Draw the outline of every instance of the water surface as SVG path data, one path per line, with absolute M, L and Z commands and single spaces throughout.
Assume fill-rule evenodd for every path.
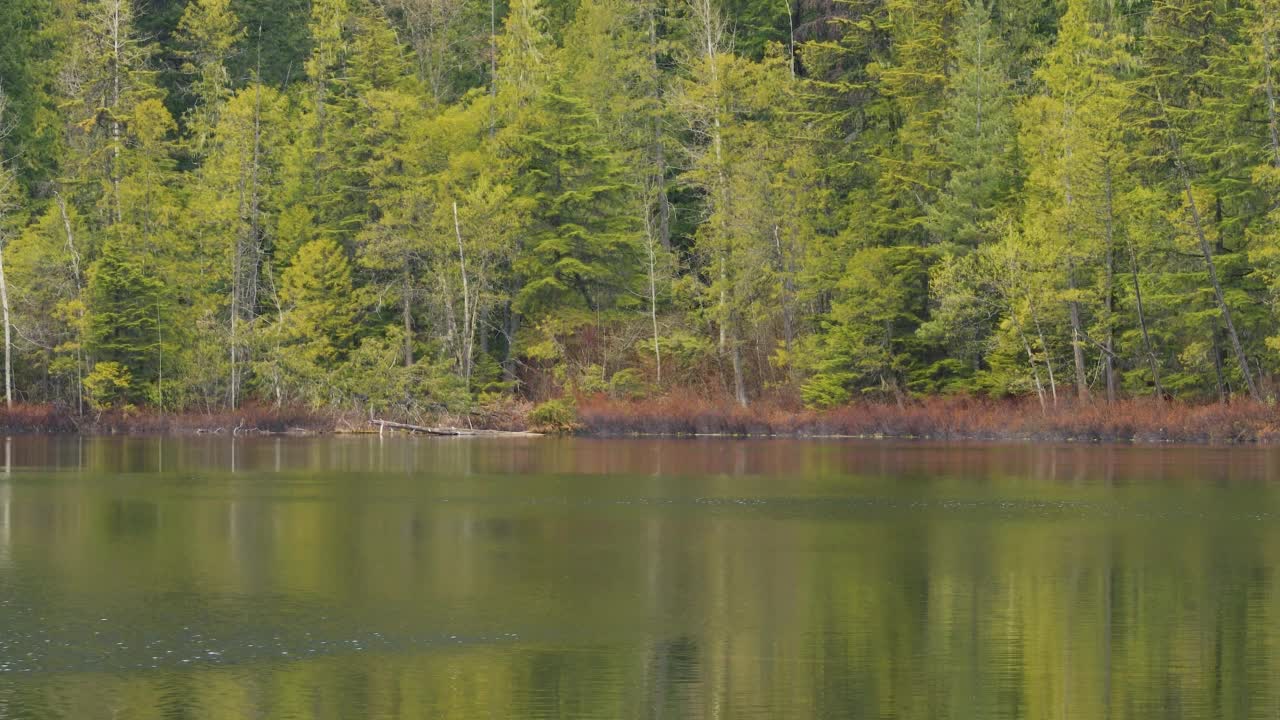
M 802 441 L 339 438 L 311 439 L 13 438 L 0 443 L 0 718 L 984 718 L 1276 718 L 1280 710 L 1280 452 L 1262 449 L 953 445 Z

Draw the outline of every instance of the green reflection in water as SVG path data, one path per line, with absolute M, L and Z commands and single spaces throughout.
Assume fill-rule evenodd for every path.
M 0 718 L 834 718 L 1274 718 L 1280 710 L 1279 453 L 1258 449 L 912 445 L 799 441 L 358 439 L 15 438 L 5 442 L 0 489 Z

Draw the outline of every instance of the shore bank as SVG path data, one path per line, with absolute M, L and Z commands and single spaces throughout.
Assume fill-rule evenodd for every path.
M 651 436 L 689 437 L 702 436 L 826 438 L 852 437 L 863 438 L 1000 441 L 1235 444 L 1280 444 L 1280 407 L 1243 400 L 1227 404 L 1191 404 L 1132 398 L 1111 404 L 1066 402 L 1042 410 L 1034 399 L 932 398 L 903 403 L 859 403 L 820 412 L 777 402 L 760 401 L 745 409 L 728 400 L 716 401 L 683 394 L 642 400 L 621 400 L 600 396 L 577 398 L 574 434 L 592 437 Z M 79 416 L 65 409 L 41 405 L 19 405 L 10 410 L 0 409 L 0 434 L 165 435 L 299 435 L 410 432 L 407 428 L 381 427 L 366 414 L 297 408 L 246 407 L 236 411 L 163 413 L 147 410 Z M 409 419 L 413 424 L 497 434 L 544 430 L 529 420 L 533 405 L 515 403 L 466 418 Z
M 577 406 L 581 434 L 597 436 L 649 435 L 687 436 L 708 435 L 789 437 L 845 437 L 905 439 L 1070 442 L 1263 444 L 1280 443 L 1280 407 L 1243 400 L 1227 404 L 1197 405 L 1141 399 L 1088 403 L 1063 402 L 1043 410 L 1034 399 L 994 399 L 967 397 L 931 398 L 898 404 L 859 403 L 820 412 L 766 402 L 743 408 L 734 403 L 671 396 L 652 400 L 620 401 L 601 398 L 582 399 Z

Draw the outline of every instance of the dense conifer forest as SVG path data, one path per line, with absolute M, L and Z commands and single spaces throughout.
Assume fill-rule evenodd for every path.
M 456 413 L 508 397 L 697 395 L 748 404 L 779 396 L 821 409 L 868 397 L 893 402 L 940 394 L 1023 396 L 1041 404 L 1151 396 L 1207 401 L 1275 396 L 1280 358 L 1280 0 L 22 0 L 0 0 L 0 286 L 7 352 L 5 378 L 14 400 L 81 409 L 231 410 L 248 402 L 397 414 Z

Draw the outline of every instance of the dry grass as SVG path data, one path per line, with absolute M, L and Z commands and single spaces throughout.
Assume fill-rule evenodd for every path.
M 675 395 L 633 402 L 597 397 L 579 399 L 579 419 L 586 433 L 597 435 L 724 435 L 747 436 L 844 436 L 943 439 L 1083 441 L 1101 442 L 1280 443 L 1280 408 L 1260 403 L 1238 401 L 1228 405 L 1194 405 L 1135 399 L 1114 403 L 1064 403 L 1043 412 L 1035 400 L 962 397 L 934 398 L 903 404 L 860 403 L 820 412 L 764 401 L 744 409 L 731 402 L 707 400 L 688 395 Z
M 596 396 L 578 398 L 577 415 L 584 434 L 606 436 L 635 435 L 707 435 L 808 437 L 841 436 L 938 439 L 1078 441 L 1085 442 L 1280 443 L 1280 407 L 1241 400 L 1228 404 L 1159 403 L 1150 399 L 1129 399 L 1114 404 L 1065 402 L 1044 412 L 1033 399 L 992 399 L 976 397 L 929 398 L 904 404 L 859 403 L 827 411 L 809 411 L 785 400 L 760 401 L 745 409 L 728 400 L 708 399 L 690 391 L 633 402 Z M 187 434 L 323 433 L 366 429 L 367 417 L 309 409 L 256 406 L 215 413 L 160 413 L 147 410 L 79 417 L 65 409 L 49 405 L 19 405 L 8 411 L 0 409 L 0 433 Z M 487 405 L 472 416 L 469 424 L 476 428 L 525 430 L 532 405 L 517 399 Z M 468 424 L 453 417 L 453 424 Z
M 19 404 L 10 409 L 0 408 L 0 431 L 6 434 L 51 433 L 71 433 L 79 431 L 80 427 L 76 417 L 62 409 L 52 405 L 36 404 Z
M 87 416 L 81 424 L 81 431 L 94 434 L 248 434 L 296 432 L 317 433 L 334 432 L 346 418 L 338 414 L 306 408 L 248 405 L 233 411 L 229 410 L 212 413 L 163 413 L 145 409 L 127 412 L 110 412 L 95 416 Z
M 233 411 L 199 412 L 161 412 L 147 408 L 78 415 L 70 409 L 48 405 L 18 405 L 8 412 L 0 408 L 0 434 L 59 433 L 154 435 L 234 434 L 239 435 L 295 433 L 300 434 L 322 434 L 338 432 L 370 432 L 368 413 L 320 410 L 304 407 L 282 407 L 249 404 Z M 441 425 L 503 430 L 525 430 L 532 404 L 513 398 L 482 404 L 469 416 L 423 417 L 386 417 L 385 419 L 428 425 Z

